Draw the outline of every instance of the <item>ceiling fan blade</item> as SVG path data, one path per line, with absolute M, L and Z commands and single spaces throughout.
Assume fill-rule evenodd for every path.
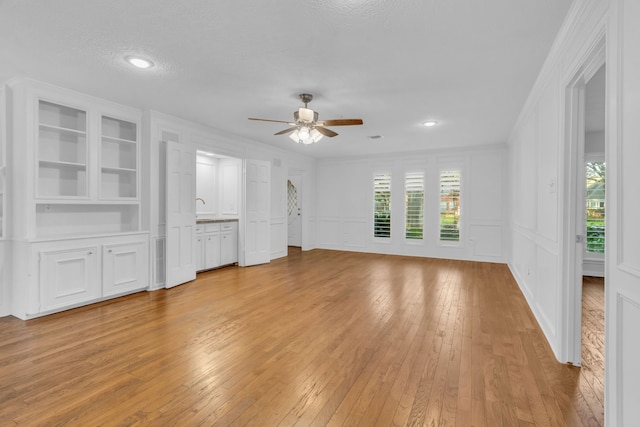
M 271 122 L 282 123 L 286 123 L 292 125 L 296 124 L 288 121 L 272 120 L 268 119 L 252 118 L 247 118 L 250 120 L 260 121 Z
M 320 133 L 325 136 L 329 137 L 333 137 L 338 135 L 339 134 L 335 132 L 322 126 L 316 125 L 314 128 Z
M 364 120 L 360 119 L 336 119 L 334 120 L 325 120 L 321 122 L 319 122 L 320 125 L 325 126 L 341 126 L 358 125 L 362 125 Z
M 281 135 L 292 132 L 293 131 L 298 127 L 294 126 L 292 127 L 291 127 L 276 133 L 273 135 Z

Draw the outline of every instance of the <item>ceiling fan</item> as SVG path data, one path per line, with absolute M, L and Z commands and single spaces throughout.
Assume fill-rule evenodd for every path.
M 339 119 L 318 121 L 318 113 L 308 108 L 308 104 L 314 97 L 310 94 L 304 93 L 299 95 L 300 99 L 304 103 L 304 107 L 300 107 L 294 114 L 294 122 L 254 118 L 249 118 L 249 120 L 265 121 L 269 122 L 286 123 L 292 126 L 273 135 L 281 135 L 291 133 L 290 138 L 299 143 L 310 144 L 317 142 L 324 136 L 330 137 L 334 137 L 339 134 L 327 128 L 326 126 L 338 126 L 363 125 L 362 119 Z

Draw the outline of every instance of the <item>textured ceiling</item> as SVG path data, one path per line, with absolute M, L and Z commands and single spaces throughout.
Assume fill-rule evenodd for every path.
M 0 81 L 19 75 L 27 76 L 144 109 L 152 109 L 208 125 L 239 136 L 318 157 L 333 157 L 505 143 L 569 7 L 570 0 L 279 0 L 274 2 L 238 0 L 115 0 L 105 1 L 69 0 L 0 0 Z M 320 119 L 363 118 L 364 126 L 332 128 L 341 134 L 310 146 L 297 145 L 285 136 L 272 136 L 287 125 L 247 121 L 248 116 L 289 121 L 300 104 L 297 94 L 305 91 L 315 95 L 310 107 L 320 113 Z M 146 71 L 130 68 L 123 57 L 134 52 L 154 60 L 156 67 Z M 430 129 L 420 125 L 429 118 L 441 123 Z M 368 139 L 373 135 L 384 135 L 383 139 Z

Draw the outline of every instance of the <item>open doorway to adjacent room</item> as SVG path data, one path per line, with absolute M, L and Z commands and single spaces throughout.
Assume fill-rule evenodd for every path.
M 301 248 L 302 244 L 302 176 L 299 174 L 289 174 L 287 182 L 287 203 L 288 225 L 288 247 Z
M 581 376 L 593 389 L 596 396 L 604 396 L 604 356 L 605 352 L 604 299 L 605 273 L 604 259 L 605 251 L 605 191 L 606 185 L 605 138 L 606 68 L 604 63 L 586 82 L 584 89 L 584 141 L 582 179 L 582 197 L 577 198 L 583 207 L 578 215 L 583 230 L 582 271 L 582 294 L 581 355 L 582 365 Z

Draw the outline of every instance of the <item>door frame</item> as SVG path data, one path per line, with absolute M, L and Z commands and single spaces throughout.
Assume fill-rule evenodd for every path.
M 298 207 L 300 214 L 299 223 L 300 221 L 300 248 L 304 247 L 303 246 L 303 236 L 304 232 L 303 221 L 304 209 L 302 209 L 303 201 L 304 197 L 302 189 L 304 184 L 304 177 L 302 171 L 289 171 L 287 178 L 287 182 L 290 181 L 294 184 L 296 184 Z M 287 197 L 287 245 L 289 242 L 289 235 L 288 212 L 288 187 L 286 191 Z M 291 180 L 292 176 L 297 182 Z
M 563 311 L 562 320 L 563 336 L 561 349 L 564 361 L 581 367 L 582 343 L 581 335 L 582 323 L 582 273 L 583 253 L 582 242 L 585 238 L 583 227 L 583 213 L 578 212 L 580 202 L 583 198 L 582 190 L 584 178 L 585 138 L 585 85 L 606 61 L 606 47 L 604 28 L 601 33 L 590 46 L 565 85 L 564 157 L 563 162 L 564 187 L 563 192 L 563 232 L 561 244 L 563 257 L 561 283 L 563 283 L 562 296 L 563 304 L 559 307 Z

